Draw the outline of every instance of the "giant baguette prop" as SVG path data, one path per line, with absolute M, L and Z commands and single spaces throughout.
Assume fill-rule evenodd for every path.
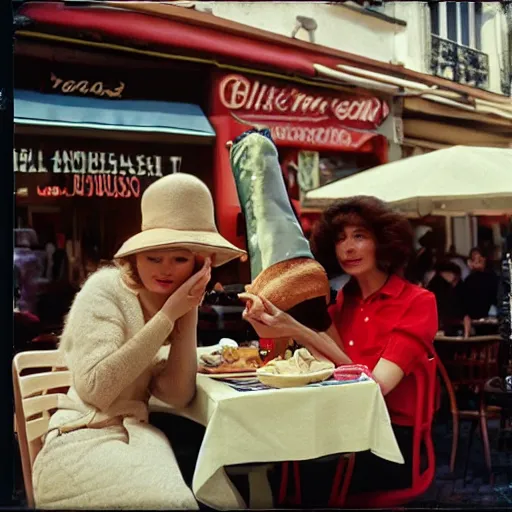
M 246 286 L 246 292 L 254 296 L 263 296 L 280 309 L 287 312 L 303 324 L 318 331 L 326 331 L 331 324 L 327 309 L 330 292 L 329 283 L 324 269 L 314 258 L 290 203 L 279 162 L 277 150 L 267 130 L 249 130 L 236 139 L 231 147 L 230 159 L 239 199 L 245 218 L 252 284 Z M 263 303 L 242 293 L 241 298 L 249 301 L 249 308 L 264 308 Z M 278 354 L 284 354 L 289 339 L 275 340 Z

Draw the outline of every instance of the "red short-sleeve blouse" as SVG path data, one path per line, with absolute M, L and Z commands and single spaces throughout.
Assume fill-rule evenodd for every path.
M 400 383 L 385 398 L 392 422 L 398 425 L 412 426 L 414 422 L 415 392 L 414 380 L 410 375 L 418 359 L 428 351 L 428 346 L 432 345 L 438 326 L 435 296 L 427 290 L 412 284 L 396 275 L 391 275 L 384 286 L 375 293 L 363 300 L 353 279 L 337 295 L 336 303 L 329 308 L 329 312 L 343 343 L 345 351 L 354 363 L 367 365 L 372 371 L 379 360 L 383 358 L 396 364 L 402 369 L 405 375 Z

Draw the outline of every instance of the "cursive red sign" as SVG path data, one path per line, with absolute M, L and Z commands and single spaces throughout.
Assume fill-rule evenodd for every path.
M 128 198 L 132 197 L 137 198 L 140 196 L 140 180 L 136 177 L 131 177 L 104 175 L 73 175 L 72 187 L 47 186 L 42 188 L 37 186 L 37 195 L 43 197 L 74 197 L 72 196 L 91 197 L 95 196 L 99 197 Z
M 342 127 L 369 130 L 375 129 L 385 120 L 389 113 L 389 108 L 386 102 L 379 98 L 371 96 L 356 96 L 337 94 L 329 94 L 327 90 L 321 92 L 303 87 L 280 85 L 267 79 L 251 78 L 238 74 L 231 74 L 219 78 L 217 85 L 218 100 L 217 110 L 226 110 L 234 112 L 242 118 L 248 121 L 259 122 L 287 122 L 312 124 L 330 122 Z
M 374 137 L 374 133 L 349 130 L 338 126 L 310 126 L 297 123 L 282 123 L 278 124 L 272 124 L 270 128 L 273 140 L 277 143 L 282 142 L 291 147 L 296 147 L 313 146 L 317 148 L 332 149 L 333 147 L 342 148 L 355 151 L 362 147 L 365 143 Z

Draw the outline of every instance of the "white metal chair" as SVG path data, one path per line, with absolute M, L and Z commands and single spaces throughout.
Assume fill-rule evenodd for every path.
M 34 461 L 42 446 L 42 437 L 47 433 L 50 417 L 57 407 L 59 397 L 66 393 L 71 383 L 71 373 L 66 367 L 58 350 L 46 350 L 42 351 L 28 351 L 19 353 L 14 357 L 12 366 L 15 404 L 15 420 L 18 442 L 20 450 L 24 483 L 28 507 L 35 508 L 32 481 L 32 468 Z

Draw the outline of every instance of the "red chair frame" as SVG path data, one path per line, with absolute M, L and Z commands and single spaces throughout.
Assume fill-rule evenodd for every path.
M 413 439 L 412 484 L 410 488 L 386 491 L 379 491 L 355 495 L 348 495 L 351 479 L 355 463 L 356 454 L 349 454 L 341 456 L 336 470 L 328 506 L 338 508 L 388 508 L 402 505 L 427 491 L 434 479 L 435 473 L 435 453 L 432 438 L 432 424 L 436 408 L 437 388 L 437 370 L 436 357 L 433 347 L 428 347 L 434 357 L 426 357 L 417 366 L 412 374 L 416 383 L 416 400 L 415 423 L 413 427 Z M 282 468 L 281 486 L 278 501 L 279 505 L 287 502 L 294 505 L 301 505 L 300 475 L 298 462 L 292 462 L 293 466 L 295 489 L 294 496 L 287 499 L 288 474 L 289 462 L 284 462 Z M 423 444 L 426 448 L 427 462 L 427 468 L 421 472 L 421 449 Z
M 413 428 L 412 484 L 410 488 L 385 491 L 380 491 L 348 496 L 344 504 L 347 508 L 388 508 L 403 505 L 426 492 L 434 480 L 435 472 L 435 453 L 432 438 L 432 425 L 435 413 L 437 376 L 437 365 L 435 357 L 425 357 L 421 364 L 418 364 L 413 373 L 416 383 L 416 401 L 415 422 Z M 427 459 L 427 468 L 421 472 L 421 445 L 425 446 Z M 340 499 L 335 506 L 340 506 Z M 343 497 L 341 492 L 339 498 Z

